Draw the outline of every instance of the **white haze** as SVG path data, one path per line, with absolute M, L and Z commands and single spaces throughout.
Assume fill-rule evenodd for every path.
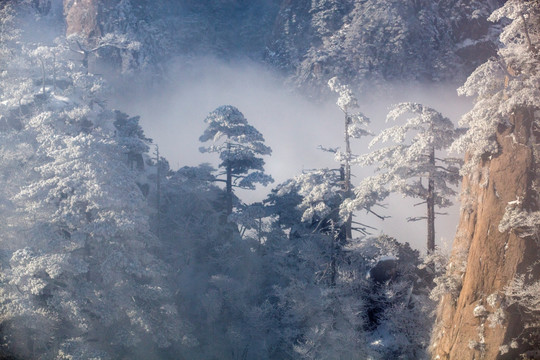
M 210 154 L 201 154 L 198 150 L 200 144 L 198 140 L 205 127 L 204 120 L 208 113 L 221 105 L 230 104 L 239 108 L 251 124 L 264 135 L 266 142 L 273 150 L 272 156 L 266 158 L 266 171 L 274 177 L 275 183 L 265 188 L 260 186 L 256 191 L 240 191 L 239 196 L 247 203 L 263 200 L 273 187 L 305 170 L 324 167 L 337 168 L 332 155 L 317 149 L 319 145 L 330 147 L 343 146 L 343 116 L 332 97 L 326 101 L 316 103 L 290 91 L 279 77 L 260 66 L 248 61 L 240 61 L 230 64 L 206 58 L 192 60 L 188 66 L 181 62 L 168 72 L 169 85 L 148 89 L 134 88 L 119 94 L 116 106 L 132 115 L 141 115 L 141 123 L 147 135 L 159 145 L 160 151 L 174 169 L 184 166 L 195 166 L 207 161 L 217 166 L 217 156 Z M 372 119 L 371 130 L 376 132 L 386 127 L 385 118 L 391 104 L 407 101 L 417 102 L 433 107 L 455 122 L 472 106 L 469 100 L 457 96 L 456 85 L 430 85 L 410 87 L 403 85 L 395 85 L 386 93 L 379 91 L 360 99 L 360 110 Z M 419 199 L 404 199 L 395 194 L 386 201 L 387 209 L 380 209 L 380 213 L 392 217 L 383 221 L 359 212 L 357 220 L 378 228 L 372 233 L 377 234 L 384 232 L 403 242 L 408 242 L 416 249 L 425 251 L 426 226 L 424 221 L 409 223 L 404 218 L 425 214 L 424 206 L 413 206 Z M 459 206 L 457 198 L 456 205 L 443 211 L 450 215 L 439 216 L 436 224 L 437 244 L 451 243 L 457 226 Z M 352 144 L 355 154 L 365 153 L 370 139 L 366 138 Z M 357 167 L 352 169 L 357 182 L 370 170 Z

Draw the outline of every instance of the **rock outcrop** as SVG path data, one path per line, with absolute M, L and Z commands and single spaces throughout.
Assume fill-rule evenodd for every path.
M 100 0 L 64 0 L 64 10 L 66 26 L 66 33 L 68 36 L 76 33 L 87 39 L 94 39 L 102 35 L 101 30 L 99 25 L 100 21 L 100 8 L 102 1 Z
M 537 179 L 535 154 L 540 144 L 540 134 L 534 126 L 534 112 L 524 109 L 515 111 L 507 127 L 500 126 L 497 132 L 498 154 L 485 158 L 475 173 L 466 177 L 463 182 L 463 203 L 460 222 L 453 248 L 453 276 L 461 279 L 461 289 L 456 293 L 443 296 L 438 312 L 438 323 L 434 331 L 432 354 L 434 359 L 460 360 L 477 359 L 519 359 L 520 355 L 534 349 L 518 339 L 526 332 L 523 315 L 516 306 L 506 306 L 504 290 L 516 276 L 527 272 L 538 279 L 538 259 L 540 255 L 538 244 L 530 237 L 522 237 L 517 230 L 500 231 L 499 226 L 508 204 L 517 200 L 522 208 L 532 212 L 538 210 L 537 198 L 533 188 Z M 465 253 L 467 261 L 466 270 L 462 273 L 458 263 Z

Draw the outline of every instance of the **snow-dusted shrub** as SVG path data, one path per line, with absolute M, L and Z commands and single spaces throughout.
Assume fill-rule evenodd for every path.
M 438 276 L 434 278 L 435 287 L 431 291 L 430 298 L 434 300 L 438 300 L 444 295 L 449 294 L 454 301 L 456 301 L 462 286 L 463 279 L 467 266 L 468 250 L 462 249 L 460 250 L 454 250 L 453 256 L 449 259 L 445 257 L 441 257 L 441 265 L 445 263 L 444 270 L 440 271 Z
M 519 343 L 527 343 L 533 347 L 540 348 L 540 280 L 534 281 L 531 276 L 523 274 L 515 277 L 505 289 L 504 293 L 507 306 L 517 306 L 523 317 L 522 318 L 525 325 L 525 329 L 518 338 L 514 340 L 516 348 Z
M 521 203 L 519 199 L 508 203 L 498 228 L 500 232 L 503 232 L 511 230 L 516 232 L 520 237 L 527 238 L 531 237 L 536 240 L 540 246 L 540 211 L 528 211 L 520 207 Z

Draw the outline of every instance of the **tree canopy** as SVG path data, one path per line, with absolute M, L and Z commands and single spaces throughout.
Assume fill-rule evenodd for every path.
M 264 173 L 264 159 L 260 156 L 271 155 L 271 148 L 264 144 L 264 138 L 260 132 L 248 123 L 246 118 L 235 106 L 225 105 L 217 108 L 206 117 L 205 122 L 208 126 L 199 139 L 202 142 L 212 141 L 214 144 L 204 147 L 200 147 L 200 152 L 218 153 L 221 162 L 218 166 L 224 170 L 218 176 L 225 175 L 225 179 L 227 196 L 227 214 L 231 215 L 233 208 L 233 187 L 253 190 L 257 183 L 264 185 L 274 182 L 272 177 Z

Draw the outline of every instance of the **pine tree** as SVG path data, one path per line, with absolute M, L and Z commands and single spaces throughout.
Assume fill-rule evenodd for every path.
M 336 159 L 341 163 L 340 174 L 342 184 L 343 200 L 352 198 L 353 194 L 353 187 L 351 183 L 351 163 L 355 157 L 352 153 L 350 142 L 351 138 L 358 139 L 365 136 L 373 134 L 365 128 L 369 124 L 369 120 L 363 113 L 353 113 L 352 111 L 358 108 L 358 101 L 349 86 L 340 83 L 338 79 L 335 77 L 329 80 L 328 85 L 331 90 L 339 94 L 337 104 L 344 115 L 344 133 L 345 151 L 335 151 Z M 347 218 L 344 221 L 343 230 L 345 239 L 352 239 L 352 214 L 348 214 Z
M 166 347 L 179 340 L 186 329 L 179 321 L 167 287 L 162 278 L 166 268 L 151 251 L 159 245 L 149 231 L 148 209 L 137 183 L 137 174 L 129 169 L 122 148 L 127 143 L 137 143 L 141 138 L 124 136 L 122 145 L 115 136 L 115 114 L 105 107 L 102 79 L 87 73 L 70 60 L 65 42 L 60 45 L 52 49 L 62 70 L 61 78 L 63 85 L 54 91 L 48 82 L 43 87 L 43 72 L 32 63 L 35 46 L 21 42 L 22 49 L 14 49 L 13 63 L 3 75 L 10 80 L 2 83 L 0 118 L 16 119 L 20 125 L 2 130 L 2 181 L 10 185 L 2 189 L 11 229 L 3 234 L 2 241 L 0 301 L 0 321 L 5 332 L 3 345 L 18 356 L 28 358 L 43 356 L 49 358 L 117 358 L 121 352 L 132 353 L 143 343 L 151 348 Z M 29 81 L 12 81 L 20 77 L 27 77 Z M 47 80 L 52 72 L 45 71 Z M 10 171 L 15 164 L 18 171 Z
M 407 114 L 411 115 L 403 125 L 398 125 L 384 130 L 371 141 L 370 148 L 378 143 L 392 142 L 396 144 L 382 148 L 358 158 L 357 163 L 364 165 L 374 165 L 377 174 L 364 180 L 362 185 L 357 189 L 355 199 L 343 207 L 347 208 L 355 203 L 356 208 L 365 207 L 374 197 L 383 197 L 385 192 L 398 192 L 405 196 L 422 199 L 427 205 L 427 213 L 425 217 L 409 218 L 409 221 L 427 220 L 427 251 L 432 252 L 435 248 L 435 207 L 446 207 L 452 204 L 451 197 L 456 194 L 453 187 L 460 181 L 459 168 L 460 161 L 454 158 L 437 156 L 436 151 L 442 152 L 449 147 L 458 134 L 451 121 L 432 108 L 417 103 L 401 103 L 394 107 L 387 116 L 387 120 L 396 120 Z M 375 189 L 366 192 L 365 189 Z
M 200 152 L 218 153 L 221 161 L 219 166 L 224 171 L 217 176 L 225 176 L 225 179 L 216 179 L 225 183 L 226 195 L 226 216 L 232 215 L 233 210 L 233 203 L 234 195 L 233 188 L 254 189 L 257 183 L 264 185 L 274 182 L 272 177 L 264 173 L 264 161 L 260 156 L 271 155 L 271 148 L 264 144 L 264 139 L 261 133 L 248 123 L 244 116 L 236 107 L 229 105 L 219 107 L 209 114 L 204 121 L 208 126 L 199 140 L 203 142 L 211 141 L 215 144 L 200 148 Z
M 274 281 L 269 274 L 261 269 L 262 262 L 260 249 L 263 245 L 248 237 L 232 236 L 224 241 L 223 233 L 228 227 L 222 223 L 223 210 L 225 205 L 222 200 L 224 191 L 214 184 L 214 168 L 205 163 L 197 167 L 184 167 L 176 171 L 171 171 L 163 178 L 162 229 L 163 252 L 161 256 L 173 270 L 166 275 L 177 289 L 173 296 L 182 318 L 189 322 L 192 330 L 185 341 L 189 346 L 184 346 L 184 339 L 178 349 L 183 357 L 191 359 L 230 359 L 247 358 L 268 359 L 277 339 L 278 325 L 268 298 L 270 284 Z M 178 358 L 178 353 L 171 351 L 172 358 Z

